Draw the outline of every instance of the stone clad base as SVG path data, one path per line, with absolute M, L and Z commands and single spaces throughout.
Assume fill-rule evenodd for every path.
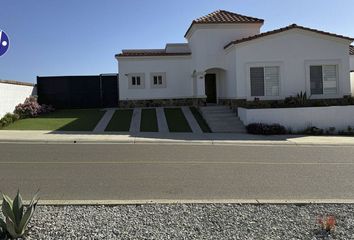
M 246 101 L 246 99 L 218 99 L 218 104 L 221 105 L 229 106 L 231 109 L 236 110 L 238 106 L 239 107 L 242 106 Z
M 123 100 L 119 101 L 119 107 L 122 108 L 146 107 L 155 107 L 176 106 L 204 106 L 205 104 L 205 99 L 201 98 L 185 98 L 181 99 L 161 99 L 141 100 Z
M 139 100 L 120 100 L 119 103 L 119 107 L 122 108 L 146 107 L 154 107 L 177 106 L 205 106 L 206 104 L 206 99 L 204 98 L 183 98 L 179 99 L 161 99 Z M 218 99 L 218 105 L 223 105 L 228 106 L 232 109 L 236 111 L 237 107 L 244 105 L 242 104 L 246 102 L 246 100 L 242 99 Z

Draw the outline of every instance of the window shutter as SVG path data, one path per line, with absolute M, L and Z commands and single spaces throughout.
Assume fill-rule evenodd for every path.
M 336 94 L 337 92 L 337 66 L 335 65 L 324 65 L 323 68 L 323 93 L 326 94 Z
M 278 96 L 279 94 L 279 84 L 280 74 L 279 67 L 266 67 L 264 68 L 265 88 L 265 95 L 268 96 Z
M 250 71 L 251 89 L 251 96 L 264 96 L 264 68 L 262 67 L 252 67 L 251 69 L 250 67 Z
M 323 79 L 322 70 L 322 66 L 310 66 L 310 82 L 311 94 L 314 95 L 319 94 L 323 94 Z

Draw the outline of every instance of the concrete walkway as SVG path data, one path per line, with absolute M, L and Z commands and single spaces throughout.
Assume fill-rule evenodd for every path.
M 141 108 L 134 108 L 133 112 L 132 119 L 130 127 L 130 132 L 132 133 L 136 133 L 140 132 L 141 115 Z
M 96 126 L 93 131 L 95 133 L 103 133 L 105 130 L 110 121 L 113 116 L 115 112 L 115 109 L 106 109 L 106 113 L 104 115 L 101 119 Z
M 185 115 L 187 121 L 191 128 L 193 133 L 195 133 L 199 134 L 203 133 L 203 132 L 200 127 L 198 123 L 192 113 L 189 107 L 184 107 L 186 106 L 180 108 L 182 109 L 184 115 Z
M 15 142 L 38 143 L 114 143 L 121 144 L 128 143 L 132 144 L 139 143 L 162 144 L 215 145 L 301 145 L 317 145 L 354 146 L 354 137 L 328 136 L 309 136 L 293 135 L 271 136 L 265 136 L 245 134 L 206 133 L 202 134 L 186 133 L 148 133 L 126 134 L 110 132 L 106 133 L 95 134 L 91 132 L 62 132 L 40 131 L 20 131 L 0 130 L 0 142 Z
M 158 124 L 158 128 L 160 133 L 168 133 L 169 131 L 168 126 L 164 112 L 164 108 L 163 107 L 160 107 L 156 108 L 156 113 Z

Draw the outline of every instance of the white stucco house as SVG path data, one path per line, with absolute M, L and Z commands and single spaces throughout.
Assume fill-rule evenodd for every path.
M 185 35 L 187 43 L 167 44 L 164 49 L 140 49 L 124 50 L 116 56 L 119 67 L 119 100 L 122 105 L 141 106 L 151 103 L 159 105 L 170 104 L 199 104 L 210 103 L 227 104 L 231 103 L 236 104 L 240 100 L 278 100 L 301 92 L 306 92 L 313 98 L 339 98 L 354 93 L 354 81 L 350 82 L 350 73 L 354 68 L 354 48 L 349 46 L 354 40 L 353 38 L 300 26 L 295 24 L 268 32 L 260 32 L 265 20 L 246 16 L 222 10 L 219 10 L 197 19 L 192 22 Z

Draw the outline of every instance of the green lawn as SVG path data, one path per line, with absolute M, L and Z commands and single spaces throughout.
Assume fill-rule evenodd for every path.
M 203 132 L 206 133 L 211 133 L 211 130 L 204 118 L 203 118 L 201 114 L 197 109 L 197 108 L 194 107 L 190 107 L 190 109 L 195 118 Z
M 168 127 L 170 132 L 192 132 L 192 131 L 181 109 L 182 108 L 164 108 L 165 116 L 167 121 Z
M 133 113 L 133 110 L 131 109 L 124 109 L 122 110 L 116 110 L 113 116 L 105 130 L 106 131 L 123 132 L 127 132 L 129 131 Z
M 142 109 L 141 116 L 140 131 L 143 132 L 158 132 L 158 125 L 156 113 L 156 109 Z
M 41 130 L 64 131 L 92 131 L 104 114 L 105 112 L 98 109 L 71 109 L 69 110 L 57 110 L 52 113 L 44 114 L 36 118 L 31 118 L 23 119 L 19 120 L 12 124 L 2 129 L 5 130 Z

